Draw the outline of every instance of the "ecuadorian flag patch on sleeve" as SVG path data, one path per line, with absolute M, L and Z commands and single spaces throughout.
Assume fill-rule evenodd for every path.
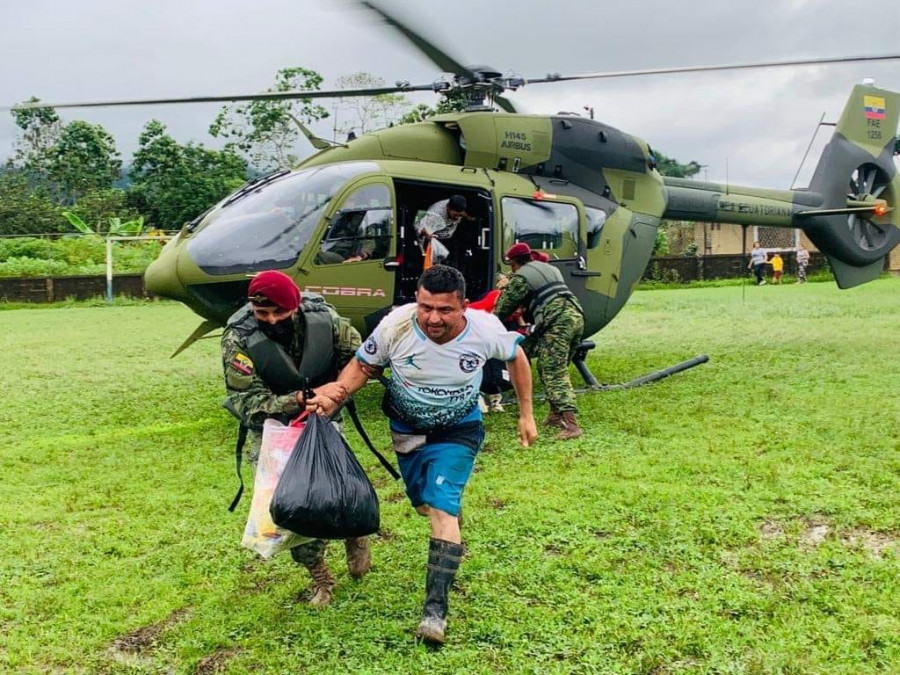
M 238 352 L 234 357 L 230 364 L 237 371 L 245 375 L 250 375 L 253 371 L 253 363 L 251 359 L 242 353 Z

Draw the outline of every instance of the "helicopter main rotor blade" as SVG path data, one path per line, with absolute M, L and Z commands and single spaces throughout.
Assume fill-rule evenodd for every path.
M 460 75 L 473 75 L 469 69 L 396 18 L 368 0 L 360 0 L 360 4 L 379 15 L 383 20 L 402 34 L 418 49 L 443 71 Z
M 493 98 L 493 102 L 499 107 L 503 110 L 508 113 L 516 113 L 517 111 L 513 103 L 508 99 L 504 97 L 496 94 Z
M 141 99 L 48 103 L 41 101 L 30 103 L 23 103 L 12 106 L 0 106 L 0 110 L 24 110 L 44 108 L 82 108 L 195 103 L 254 101 L 265 100 L 285 100 L 331 98 L 339 98 L 359 96 L 375 96 L 394 93 L 417 91 L 436 91 L 436 83 L 425 85 L 410 85 L 404 84 L 393 87 L 331 90 L 327 91 L 285 91 L 248 94 L 152 99 Z
M 881 55 L 855 56 L 792 60 L 735 64 L 694 66 L 617 71 L 598 72 L 567 76 L 552 74 L 543 78 L 529 79 L 524 80 L 524 84 L 532 84 L 597 79 L 604 79 L 663 74 L 672 74 L 766 68 L 834 64 L 896 60 L 900 59 L 900 54 L 885 54 Z

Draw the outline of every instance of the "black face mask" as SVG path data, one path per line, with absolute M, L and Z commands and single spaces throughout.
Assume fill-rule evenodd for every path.
M 288 317 L 273 324 L 265 322 L 258 322 L 260 330 L 265 336 L 277 342 L 285 347 L 290 346 L 294 338 L 295 332 L 294 322 L 292 317 Z

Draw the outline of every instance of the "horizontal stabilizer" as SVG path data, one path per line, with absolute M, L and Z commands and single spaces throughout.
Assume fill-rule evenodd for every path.
M 826 254 L 835 278 L 838 287 L 842 289 L 848 289 L 874 280 L 878 278 L 884 269 L 884 257 L 875 262 L 865 266 L 859 267 L 847 264 L 833 256 Z

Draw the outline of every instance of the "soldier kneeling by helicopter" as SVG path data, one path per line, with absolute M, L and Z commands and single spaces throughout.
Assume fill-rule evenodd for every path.
M 579 437 L 583 432 L 576 419 L 576 396 L 568 371 L 568 365 L 575 350 L 581 341 L 584 328 L 583 309 L 556 267 L 541 259 L 539 252 L 532 251 L 528 244 L 520 242 L 511 246 L 504 256 L 512 271 L 507 285 L 502 289 L 493 311 L 498 317 L 507 317 L 521 307 L 526 321 L 533 325 L 532 333 L 524 346 L 529 356 L 537 359 L 537 370 L 550 406 L 550 414 L 544 422 L 546 426 L 562 428 L 556 439 L 567 440 Z
M 304 409 L 305 403 L 302 391 L 304 378 L 313 386 L 334 380 L 340 370 L 354 355 L 361 342 L 360 334 L 329 305 L 317 297 L 301 297 L 298 285 L 287 275 L 275 270 L 262 272 L 254 277 L 248 289 L 248 303 L 230 317 L 222 337 L 222 352 L 227 395 L 225 406 L 248 430 L 249 448 L 245 456 L 254 466 L 259 455 L 263 422 L 269 417 L 287 423 Z M 310 604 L 323 607 L 331 602 L 336 579 L 324 562 L 326 541 L 313 540 L 290 549 L 293 559 L 307 568 L 313 580 Z M 370 556 L 367 538 L 345 539 L 348 569 L 352 577 L 359 578 L 369 572 Z

